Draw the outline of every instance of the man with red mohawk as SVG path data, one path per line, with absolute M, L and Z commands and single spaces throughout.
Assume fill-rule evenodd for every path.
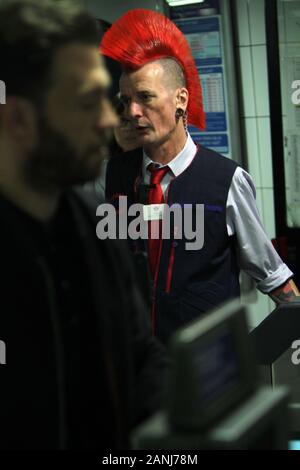
M 255 201 L 255 189 L 250 175 L 232 161 L 193 142 L 187 130 L 187 123 L 192 124 L 202 130 L 206 127 L 199 76 L 188 43 L 179 29 L 169 19 L 158 13 L 141 9 L 127 11 L 104 35 L 101 45 L 101 52 L 119 62 L 123 68 L 120 84 L 120 90 L 126 113 L 136 129 L 142 149 L 139 155 L 128 153 L 110 162 L 107 174 L 107 196 L 110 200 L 116 195 L 127 195 L 129 204 L 140 202 L 154 205 L 159 213 L 161 204 L 188 206 L 204 205 L 204 243 L 201 249 L 187 250 L 185 233 L 180 240 L 176 236 L 176 225 L 172 226 L 171 239 L 148 239 L 147 248 L 150 269 L 153 279 L 152 328 L 162 341 L 166 341 L 174 330 L 215 306 L 231 298 L 239 296 L 239 270 L 243 269 L 253 277 L 260 291 L 268 294 L 277 302 L 285 301 L 299 294 L 291 278 L 293 274 L 278 256 L 262 227 Z M 158 223 L 154 211 L 149 210 L 151 224 Z M 135 243 L 135 250 L 143 244 Z

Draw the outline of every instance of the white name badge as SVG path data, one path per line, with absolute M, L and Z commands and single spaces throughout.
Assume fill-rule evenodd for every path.
M 164 211 L 166 204 L 150 204 L 148 205 L 144 205 L 143 208 L 143 215 L 144 221 L 162 220 L 163 218 Z

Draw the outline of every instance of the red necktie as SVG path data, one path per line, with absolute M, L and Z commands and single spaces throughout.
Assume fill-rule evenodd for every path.
M 160 204 L 164 202 L 163 192 L 161 188 L 160 183 L 164 176 L 169 171 L 169 167 L 167 166 L 160 168 L 156 168 L 152 163 L 148 168 L 151 173 L 151 179 L 150 183 L 151 187 L 148 194 L 148 204 Z M 157 263 L 159 254 L 160 238 L 156 239 L 151 239 L 151 233 L 159 233 L 161 237 L 161 229 L 162 225 L 161 220 L 151 220 L 148 225 L 148 253 L 149 265 L 152 276 L 154 278 Z

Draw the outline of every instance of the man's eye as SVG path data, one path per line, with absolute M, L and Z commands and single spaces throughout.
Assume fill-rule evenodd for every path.
M 146 93 L 145 94 L 141 94 L 143 95 L 141 96 L 144 101 L 147 101 L 151 99 L 151 95 L 150 95 Z

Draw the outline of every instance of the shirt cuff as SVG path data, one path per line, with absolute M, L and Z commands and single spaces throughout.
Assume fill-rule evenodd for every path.
M 261 281 L 257 283 L 257 287 L 262 293 L 267 294 L 282 285 L 293 276 L 293 272 L 289 269 L 287 265 L 283 263 L 278 269 L 266 278 Z

